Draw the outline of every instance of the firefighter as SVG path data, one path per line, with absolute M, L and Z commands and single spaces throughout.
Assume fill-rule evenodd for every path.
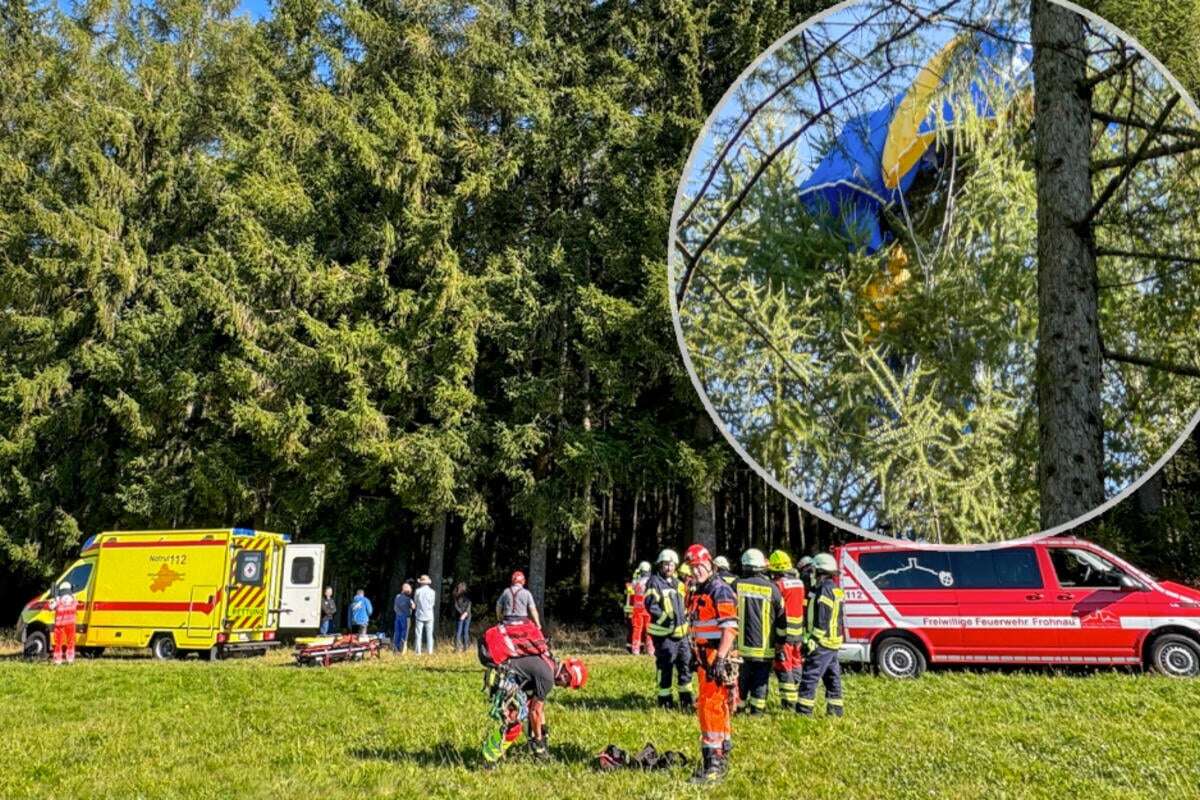
M 624 611 L 629 629 L 629 641 L 626 648 L 634 655 L 639 655 L 644 641 L 647 654 L 653 656 L 655 651 L 653 642 L 647 629 L 649 624 L 650 616 L 645 607 L 645 593 L 652 566 L 646 561 L 641 561 L 630 581 L 626 583 Z
M 776 650 L 775 631 L 785 626 L 784 602 L 779 588 L 765 575 L 769 563 L 760 550 L 751 547 L 741 557 L 742 575 L 734 586 L 737 599 L 737 650 L 742 659 L 740 671 L 740 697 L 752 715 L 766 713 L 770 675 Z
M 796 565 L 797 572 L 805 588 L 807 598 L 814 588 L 814 572 L 812 566 L 813 562 L 813 558 L 809 556 L 803 556 Z
M 802 656 L 806 586 L 793 567 L 790 556 L 783 550 L 775 550 L 768 559 L 768 570 L 783 599 L 785 613 L 782 627 L 776 626 L 776 637 L 774 671 L 778 682 L 782 707 L 786 710 L 798 710 L 798 687 L 803 660 Z
M 646 584 L 645 606 L 649 619 L 648 631 L 651 637 L 656 664 L 658 706 L 670 709 L 674 706 L 672 680 L 674 676 L 681 710 L 690 712 L 693 708 L 691 649 L 686 637 L 688 632 L 685 602 L 686 591 L 683 582 L 675 575 L 679 560 L 675 551 L 665 548 L 657 557 L 658 572 L 650 576 Z
M 718 577 L 730 586 L 734 586 L 737 580 L 737 576 L 732 572 L 729 560 L 724 556 L 717 556 L 713 561 Z
M 50 600 L 48 608 L 54 612 L 53 647 L 53 664 L 64 664 L 64 648 L 66 652 L 66 664 L 73 664 L 75 659 L 76 637 L 76 618 L 78 603 L 73 594 L 73 587 L 67 580 L 59 583 L 57 596 Z
M 585 685 L 588 676 L 586 665 L 576 657 L 556 661 L 538 627 L 528 620 L 508 626 L 502 624 L 486 631 L 479 643 L 480 660 L 486 665 L 484 681 L 491 698 L 491 717 L 501 723 L 485 740 L 482 747 L 483 765 L 486 770 L 496 767 L 505 754 L 519 739 L 524 721 L 531 752 L 536 759 L 545 760 L 549 758 L 548 737 L 549 730 L 545 722 L 545 701 L 555 686 L 579 689 Z
M 818 681 L 825 685 L 826 709 L 828 715 L 841 717 L 843 713 L 843 696 L 838 652 L 844 640 L 843 591 L 837 584 L 838 569 L 834 557 L 827 553 L 819 553 L 812 561 L 816 585 L 807 602 L 806 613 L 804 662 L 802 667 L 797 711 L 807 716 L 813 715 Z
M 693 543 L 686 552 L 685 561 L 692 570 L 694 584 L 687 597 L 689 631 L 693 648 L 693 655 L 699 676 L 699 696 L 697 705 L 701 736 L 702 761 L 692 779 L 693 783 L 710 783 L 720 780 L 726 774 L 732 743 L 731 715 L 736 701 L 737 681 L 736 651 L 737 627 L 737 600 L 732 588 L 717 576 L 711 555 L 703 545 Z

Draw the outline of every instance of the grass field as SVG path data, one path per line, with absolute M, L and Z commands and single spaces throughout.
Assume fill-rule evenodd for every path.
M 554 763 L 536 766 L 520 749 L 494 774 L 479 771 L 478 746 L 489 726 L 474 656 L 386 657 L 375 662 L 300 669 L 279 652 L 267 658 L 208 663 L 107 657 L 62 668 L 10 659 L 0 662 L 0 727 L 6 747 L 0 773 L 0 798 L 371 798 L 686 798 L 699 794 L 686 784 L 687 771 L 602 773 L 593 770 L 594 755 L 610 742 L 634 751 L 646 742 L 694 754 L 697 738 L 695 719 L 651 708 L 652 661 L 618 654 L 590 656 L 591 681 L 583 692 L 555 691 L 548 708 Z M 805 720 L 776 710 L 767 718 L 736 718 L 733 772 L 709 797 L 800 798 L 1200 797 L 1200 683 L 1118 673 L 1081 674 L 940 672 L 913 682 L 894 682 L 858 672 L 847 677 L 847 718 Z

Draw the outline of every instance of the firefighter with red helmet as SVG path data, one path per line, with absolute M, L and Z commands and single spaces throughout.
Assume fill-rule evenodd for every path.
M 691 648 L 687 638 L 688 632 L 685 585 L 676 575 L 679 559 L 676 552 L 668 548 L 661 551 L 657 558 L 658 571 L 648 579 L 644 604 L 650 619 L 648 629 L 653 642 L 656 665 L 658 706 L 669 709 L 674 706 L 672 681 L 674 677 L 680 709 L 690 712 L 693 708 Z
M 641 561 L 630 581 L 626 583 L 624 612 L 629 628 L 629 641 L 627 646 L 632 654 L 639 655 L 644 642 L 647 654 L 653 656 L 655 646 L 648 630 L 650 616 L 645 606 L 647 583 L 650 577 L 651 567 L 647 561 Z
M 740 674 L 740 696 L 752 715 L 766 713 L 769 682 L 776 651 L 776 631 L 785 625 L 785 612 L 782 594 L 774 582 L 767 577 L 768 562 L 762 552 L 755 548 L 749 548 L 741 557 L 742 576 L 734 584 L 737 600 L 737 650 L 742 659 Z
M 524 725 L 532 755 L 541 761 L 550 758 L 548 743 L 549 728 L 545 721 L 545 702 L 554 686 L 581 689 L 586 683 L 589 674 L 583 662 L 576 658 L 554 659 L 538 626 L 529 620 L 510 624 L 501 623 L 486 631 L 479 643 L 479 657 L 485 668 L 484 684 L 491 697 L 490 716 L 500 724 L 485 740 L 482 747 L 484 769 L 494 768 L 520 737 Z
M 805 583 L 794 569 L 789 554 L 781 549 L 773 552 L 768 559 L 768 572 L 778 588 L 783 599 L 785 615 L 782 626 L 777 625 L 774 670 L 779 685 L 782 707 L 786 710 L 798 710 L 798 687 L 803 661 L 802 655 L 806 588 Z
M 64 660 L 64 650 L 67 665 L 75 661 L 76 637 L 76 620 L 78 603 L 73 594 L 73 587 L 67 580 L 59 583 L 57 596 L 51 599 L 48 606 L 54 613 L 53 644 L 53 664 L 62 664 Z
M 685 552 L 685 561 L 692 571 L 693 585 L 687 597 L 688 619 L 694 659 L 699 677 L 699 695 L 697 705 L 701 734 L 702 762 L 692 779 L 692 783 L 710 783 L 721 779 L 725 775 L 732 744 L 731 716 L 735 705 L 738 680 L 735 645 L 737 637 L 737 600 L 732 588 L 717 576 L 711 555 L 703 545 L 694 544 Z
M 805 653 L 801 676 L 797 711 L 809 717 L 815 710 L 817 683 L 823 683 L 825 687 L 826 711 L 828 715 L 841 717 L 843 713 L 843 695 L 838 652 L 845 638 L 845 623 L 843 613 L 844 591 L 837 585 L 838 569 L 835 558 L 826 552 L 813 557 L 812 565 L 815 578 L 815 587 L 807 600 L 805 634 Z

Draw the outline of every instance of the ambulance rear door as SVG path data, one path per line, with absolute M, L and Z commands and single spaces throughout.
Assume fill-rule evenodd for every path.
M 315 629 L 319 628 L 325 544 L 287 544 L 284 550 L 279 625 L 282 629 Z

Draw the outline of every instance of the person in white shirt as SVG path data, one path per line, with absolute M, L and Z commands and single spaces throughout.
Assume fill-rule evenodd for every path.
M 418 580 L 419 586 L 414 595 L 414 617 L 415 625 L 414 634 L 415 654 L 423 653 L 422 644 L 425 643 L 425 652 L 432 653 L 434 648 L 434 624 L 436 613 L 436 593 L 431 585 L 431 581 L 428 575 L 422 575 Z

